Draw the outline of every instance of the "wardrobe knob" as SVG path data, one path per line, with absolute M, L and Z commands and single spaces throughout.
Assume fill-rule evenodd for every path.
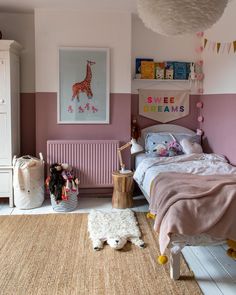
M 0 99 L 0 103 L 3 104 L 5 103 L 5 100 L 4 99 Z

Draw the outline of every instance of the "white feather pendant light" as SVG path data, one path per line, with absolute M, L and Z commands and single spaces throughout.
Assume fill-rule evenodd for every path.
M 203 31 L 207 29 L 217 22 L 223 13 L 229 0 L 138 0 L 138 14 L 146 26 L 155 32 L 165 35 L 180 35 L 188 33 L 195 33 L 199 31 Z

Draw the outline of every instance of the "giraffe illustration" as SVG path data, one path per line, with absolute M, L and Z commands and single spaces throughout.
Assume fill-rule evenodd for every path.
M 79 98 L 80 92 L 85 92 L 87 96 L 89 100 L 90 99 L 93 97 L 93 93 L 91 89 L 92 72 L 91 67 L 95 62 L 87 60 L 87 65 L 86 76 L 84 80 L 80 82 L 73 84 L 72 89 L 73 94 L 72 97 L 72 101 L 76 97 L 79 102 Z

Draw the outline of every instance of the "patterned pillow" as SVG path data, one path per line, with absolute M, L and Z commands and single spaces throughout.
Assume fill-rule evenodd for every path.
M 157 133 L 149 133 L 146 135 L 145 142 L 145 148 L 146 152 L 152 152 L 154 147 L 158 144 L 161 143 L 159 144 L 163 143 L 166 144 L 174 140 L 175 140 L 178 142 L 185 138 L 189 139 L 190 142 L 195 142 L 200 143 L 201 139 L 201 137 L 197 135 L 192 136 L 192 135 L 181 133 L 171 133 L 163 132 L 159 132 Z
M 158 132 L 160 133 L 149 133 L 146 135 L 145 142 L 145 148 L 146 152 L 150 153 L 154 151 L 154 150 L 158 144 L 162 144 L 166 145 L 169 142 L 173 140 L 173 137 L 171 137 L 170 133 L 162 133 Z

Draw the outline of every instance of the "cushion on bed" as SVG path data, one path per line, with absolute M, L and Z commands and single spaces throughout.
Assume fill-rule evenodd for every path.
M 164 145 L 165 145 L 167 150 L 165 156 L 168 156 L 168 147 L 172 150 L 174 150 L 173 153 L 170 153 L 171 156 L 176 155 L 183 154 L 182 148 L 181 148 L 180 144 L 179 144 L 181 140 L 185 138 L 189 139 L 190 142 L 195 142 L 200 143 L 201 137 L 197 135 L 192 136 L 192 135 L 181 133 L 175 133 L 160 132 L 156 133 L 149 133 L 146 135 L 145 142 L 145 148 L 146 152 L 151 153 L 156 152 L 159 154 L 156 150 L 161 150 L 159 145 L 163 146 Z M 164 156 L 164 154 L 163 149 L 160 155 L 160 156 Z
M 185 154 L 201 153 L 203 152 L 202 148 L 200 144 L 196 142 L 192 142 L 187 138 L 185 138 L 180 141 L 180 142 L 182 149 Z

